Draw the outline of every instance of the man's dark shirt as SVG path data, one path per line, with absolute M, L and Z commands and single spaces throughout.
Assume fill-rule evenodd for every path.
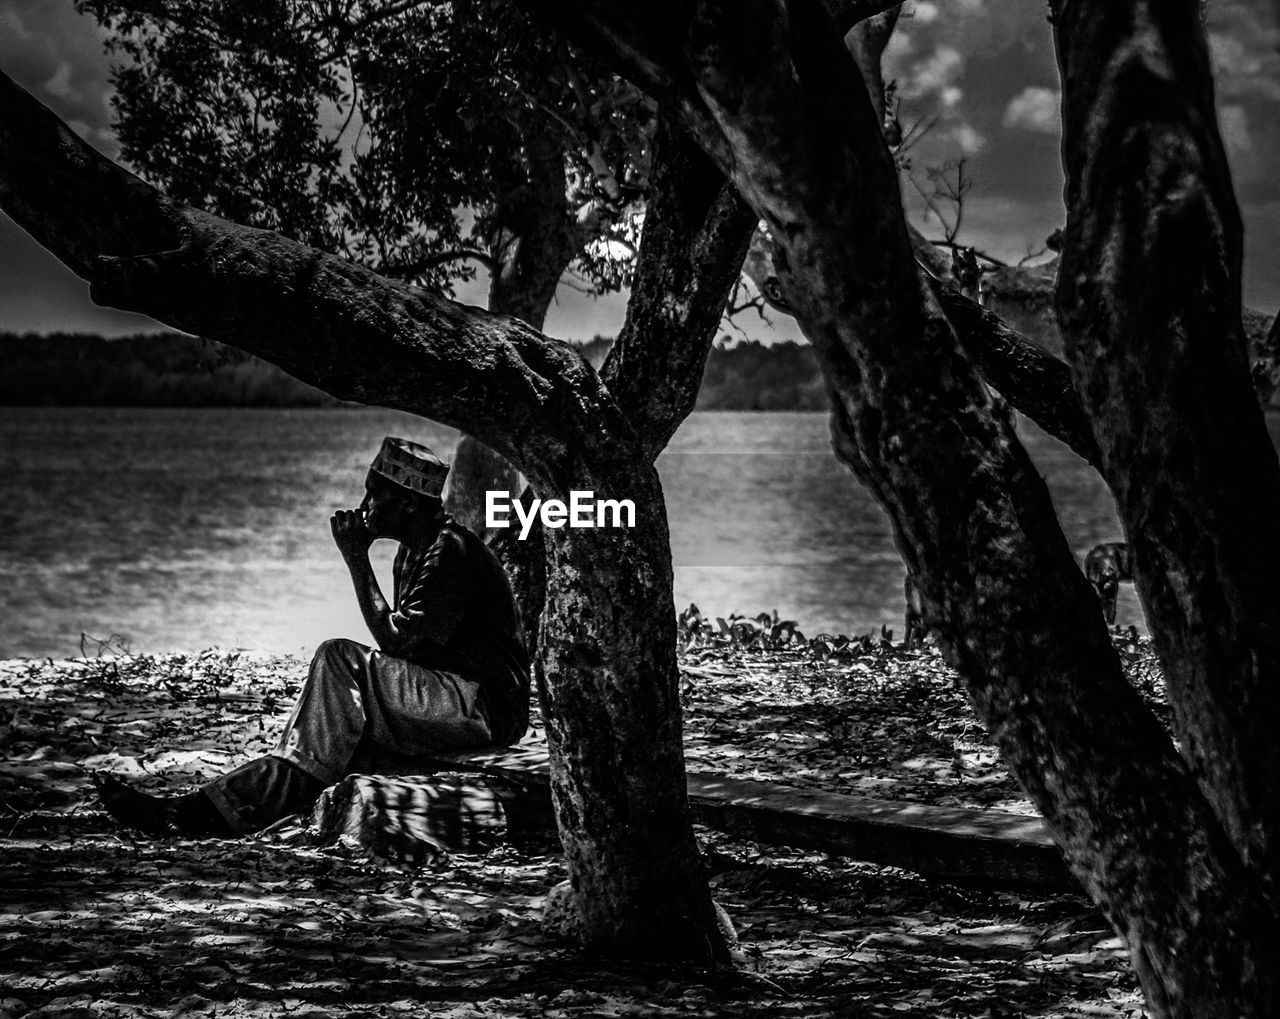
M 527 728 L 530 677 L 529 658 L 520 636 L 519 618 L 509 581 L 497 557 L 477 535 L 447 515 L 433 544 L 424 550 L 402 545 L 395 558 L 393 571 L 395 607 L 391 619 L 402 638 L 390 652 L 424 668 L 453 672 L 479 682 L 489 705 L 490 726 L 496 741 L 506 743 L 519 739 Z

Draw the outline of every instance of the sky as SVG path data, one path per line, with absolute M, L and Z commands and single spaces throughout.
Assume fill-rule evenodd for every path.
M 886 58 L 887 77 L 897 80 L 902 124 L 933 123 L 911 150 L 912 176 L 924 191 L 932 192 L 927 169 L 953 166 L 963 158 L 969 184 L 960 239 L 996 257 L 1014 261 L 1042 249 L 1045 238 L 1064 221 L 1059 151 L 1058 80 L 1045 4 L 1039 0 L 909 0 Z M 1280 304 L 1280 174 L 1272 169 L 1280 164 L 1280 37 L 1274 0 L 1208 0 L 1205 13 L 1216 73 L 1219 116 L 1246 228 L 1245 301 L 1271 314 Z M 105 155 L 119 155 L 112 124 L 110 69 L 96 22 L 75 12 L 72 0 L 0 0 L 0 68 L 39 98 Z M 89 331 L 111 336 L 162 328 L 147 318 L 93 306 L 85 285 L 0 213 L 0 331 Z M 564 339 L 614 334 L 621 322 L 625 297 L 593 299 L 563 286 L 546 328 Z M 738 322 L 744 334 L 766 341 L 800 337 L 793 321 L 774 314 L 771 327 L 748 315 Z M 936 219 L 929 219 L 915 185 L 904 180 L 904 200 L 913 219 L 932 236 L 942 233 Z M 467 303 L 483 303 L 481 284 L 458 294 Z

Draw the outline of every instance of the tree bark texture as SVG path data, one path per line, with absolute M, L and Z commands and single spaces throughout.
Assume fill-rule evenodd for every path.
M 885 96 L 885 85 L 882 68 L 882 56 L 896 26 L 900 11 L 900 5 L 896 5 L 883 12 L 861 20 L 846 32 L 845 43 L 862 75 L 873 110 L 879 122 L 884 125 L 886 111 Z
M 962 349 L 986 383 L 994 388 L 1016 409 L 1028 417 L 1049 434 L 1063 442 L 1092 466 L 1098 466 L 1100 457 L 1090 421 L 1074 385 L 1069 366 L 1036 343 L 1006 326 L 998 316 L 962 294 L 946 282 L 930 278 L 930 288 L 953 328 Z
M 750 233 L 755 224 L 754 214 L 714 165 L 684 135 L 668 113 L 658 117 L 645 222 L 624 324 L 601 371 L 602 380 L 624 407 L 651 464 L 695 405 L 707 356 L 734 281 L 738 278 Z M 540 524 L 525 542 L 516 541 L 509 532 L 497 535 L 494 544 L 514 581 L 527 635 L 534 638 L 542 608 L 545 561 L 529 552 L 539 547 Z M 515 314 L 540 329 L 547 307 L 508 286 L 492 289 L 490 310 Z M 501 458 L 484 456 L 481 445 L 465 438 L 456 457 L 478 475 L 499 477 Z M 542 217 L 542 232 L 526 237 L 519 251 L 543 251 L 555 245 L 554 229 L 564 230 L 564 222 Z M 549 282 L 554 265 L 542 259 L 543 271 L 513 269 L 511 278 Z M 541 189 L 549 209 L 556 204 L 550 193 L 556 185 L 548 163 Z M 562 244 L 559 277 L 574 252 Z M 538 292 L 549 301 L 555 287 Z M 558 185 L 563 206 L 563 168 Z
M 936 248 L 909 226 L 909 234 L 921 274 L 947 316 L 963 350 L 986 384 L 996 389 L 1007 402 L 1094 467 L 1098 465 L 1100 457 L 1084 407 L 1075 388 L 1070 366 L 1032 339 L 1010 327 L 1000 316 L 962 295 L 949 279 L 949 259 L 934 258 Z M 770 306 L 788 315 L 796 314 L 773 260 L 773 244 L 762 231 L 753 235 L 743 270 Z
M 495 217 L 496 231 L 490 245 L 497 267 L 490 280 L 489 310 L 512 315 L 540 330 L 564 272 L 585 243 L 567 204 L 564 156 L 550 132 L 539 132 L 535 123 L 525 134 L 523 148 L 526 154 L 527 180 L 499 201 Z
M 1103 473 L 1116 497 L 1135 559 L 1138 587 L 1161 659 L 1182 751 L 1226 841 L 1244 907 L 1189 917 L 1183 924 L 1199 965 L 1187 966 L 1162 946 L 1151 946 L 1143 984 L 1169 1015 L 1280 1013 L 1276 960 L 1280 954 L 1280 739 L 1280 610 L 1273 584 L 1280 562 L 1280 466 L 1253 393 L 1241 319 L 1241 224 L 1217 124 L 1209 57 L 1198 3 L 1134 1 L 1122 4 L 1053 4 L 1064 92 L 1064 155 L 1068 215 L 1057 301 L 1069 361 L 1099 444 Z
M 706 962 L 726 956 L 690 827 L 683 775 L 669 548 L 661 490 L 635 429 L 598 376 L 570 346 L 546 338 L 521 321 L 458 305 L 266 231 L 249 229 L 175 203 L 90 149 L 33 98 L 0 74 L 0 207 L 84 279 L 98 302 L 148 314 L 164 322 L 247 350 L 340 397 L 373 402 L 427 416 L 472 434 L 521 467 L 539 496 L 565 499 L 574 487 L 637 502 L 636 529 L 555 530 L 548 541 L 553 571 L 537 669 L 548 679 L 553 777 L 563 839 L 587 947 L 613 954 Z
M 835 449 L 886 507 L 908 569 L 918 576 L 927 614 L 1013 772 L 1042 812 L 1073 871 L 1126 939 L 1156 1014 L 1261 1015 L 1276 1011 L 1259 964 L 1278 921 L 1260 875 L 1275 798 L 1252 815 L 1259 856 L 1247 864 L 1193 766 L 1198 751 L 1180 754 L 1125 679 L 1093 596 L 1067 546 L 1042 479 L 993 404 L 935 297 L 920 278 L 902 213 L 896 174 L 856 67 L 822 8 L 811 0 L 756 0 L 734 4 L 670 0 L 642 20 L 638 5 L 583 0 L 542 9 L 582 43 L 678 106 L 690 130 L 768 225 L 786 294 L 818 355 L 832 398 Z M 1151 469 L 1156 454 L 1181 459 L 1180 420 L 1165 419 L 1161 443 L 1115 452 Z M 1117 137 L 1068 138 L 1067 145 L 1113 155 L 1138 128 L 1130 122 Z M 1183 978 L 1201 985 L 1189 1009 L 1161 991 Z M 1243 732 L 1277 721 L 1271 702 L 1255 688 L 1253 703 L 1263 714 Z M 1131 271 L 1158 263 L 1135 247 L 1113 261 Z M 1276 460 L 1250 425 L 1247 448 L 1263 466 Z M 1143 93 L 1160 110 L 1180 100 L 1182 92 L 1165 81 L 1159 96 Z M 1269 766 L 1235 789 L 1266 790 L 1278 774 Z M 1096 96 L 1071 97 L 1078 83 L 1067 75 L 1068 108 L 1097 109 Z M 1215 1001 L 1201 975 L 1206 957 L 1224 989 Z M 1212 549 L 1214 540 L 1165 529 L 1173 540 Z M 1247 509 L 1232 541 L 1246 543 L 1256 534 Z M 1219 599 L 1188 576 L 1183 598 Z M 1273 615 L 1259 608 L 1252 625 L 1274 634 Z M 1196 190 L 1168 168 L 1181 196 Z M 1113 291 L 1109 305 L 1123 309 L 1127 295 Z M 1081 44 L 1081 53 L 1106 52 L 1098 42 Z M 1102 4 L 1073 4 L 1070 10 L 1102 11 Z M 1146 40 L 1130 50 L 1136 60 L 1151 47 Z M 1204 301 L 1203 286 L 1180 291 Z M 1252 398 L 1235 401 L 1257 417 Z M 1236 645 L 1237 655 L 1268 645 Z M 1248 374 L 1231 371 L 1242 389 Z

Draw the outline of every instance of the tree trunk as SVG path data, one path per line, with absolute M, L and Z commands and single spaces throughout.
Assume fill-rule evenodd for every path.
M 1207 46 L 1198 3 L 1133 1 L 1125 4 L 1053 4 L 1064 90 L 1064 148 L 1068 210 L 1057 302 L 1067 353 L 1098 441 L 1102 471 L 1114 494 L 1134 553 L 1137 585 L 1160 656 L 1182 752 L 1232 858 L 1234 885 L 1226 909 L 1205 911 L 1190 896 L 1179 903 L 1178 929 L 1162 932 L 1142 947 L 1150 965 L 1139 969 L 1147 995 L 1162 1015 L 1280 1015 L 1280 933 L 1280 644 L 1280 620 L 1274 582 L 1280 567 L 1280 465 L 1253 393 L 1241 317 L 1242 228 L 1217 124 Z M 1165 902 L 1139 903 L 1139 914 L 1167 910 Z M 1183 939 L 1205 946 L 1195 953 L 1175 950 Z
M 635 420 L 646 422 L 638 437 L 652 460 L 658 456 L 695 405 L 709 351 L 735 283 L 741 275 L 746 250 L 757 221 L 755 213 L 679 125 L 672 109 L 660 112 L 654 136 L 650 185 L 644 226 L 623 327 L 599 373 Z
M 636 506 L 635 530 L 547 528 L 544 533 L 549 555 L 546 604 L 540 637 L 539 671 L 545 695 L 553 796 L 584 944 L 608 955 L 710 961 L 727 959 L 691 831 L 685 783 L 670 552 L 664 503 L 655 469 L 641 461 L 622 457 L 582 483 L 599 497 L 633 499 Z
M 732 286 L 740 274 L 755 216 L 719 171 L 677 126 L 669 111 L 660 116 L 655 131 L 650 190 L 642 239 L 623 326 L 600 372 L 605 383 L 625 405 L 632 420 L 644 423 L 638 433 L 652 463 L 696 404 L 707 356 Z M 523 543 L 507 528 L 490 539 L 513 581 L 528 639 L 536 637 L 546 576 L 545 559 L 530 552 L 540 547 L 541 526 L 537 524 Z M 497 474 L 495 459 L 486 459 L 479 443 L 465 438 L 454 461 L 473 464 L 477 474 Z M 490 300 L 503 299 L 494 290 Z

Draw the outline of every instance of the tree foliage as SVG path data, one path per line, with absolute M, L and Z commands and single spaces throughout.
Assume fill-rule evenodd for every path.
M 488 0 L 445 2 L 290 0 L 78 0 L 77 6 L 105 26 L 114 55 L 115 106 L 123 159 L 175 199 L 361 262 L 381 272 L 436 287 L 473 274 L 475 262 L 492 267 L 521 230 L 515 220 L 529 201 L 530 144 L 549 142 L 564 153 L 565 190 L 578 236 L 576 269 L 600 293 L 622 285 L 628 263 L 612 240 L 631 247 L 647 178 L 652 102 L 505 3 Z

